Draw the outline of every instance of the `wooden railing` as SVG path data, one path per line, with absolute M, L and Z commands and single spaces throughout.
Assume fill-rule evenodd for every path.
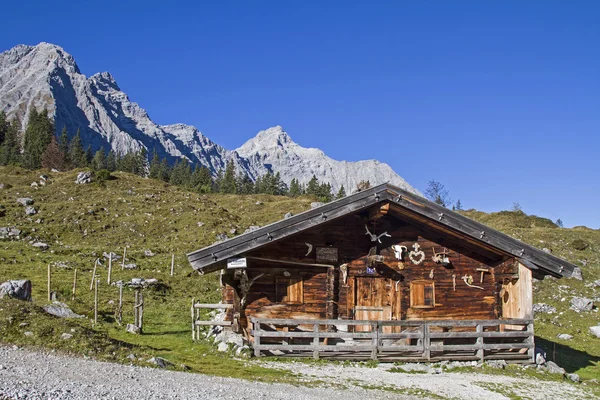
M 201 319 L 201 310 L 206 309 L 228 309 L 233 308 L 233 304 L 214 304 L 196 303 L 192 300 L 191 312 L 192 322 L 192 339 L 196 340 L 200 339 L 200 331 L 201 327 L 206 326 L 231 326 L 233 322 L 229 321 L 219 321 L 205 320 Z
M 251 318 L 254 341 L 253 347 L 255 356 L 259 356 L 264 353 L 283 355 L 307 355 L 311 353 L 316 360 L 321 356 L 342 356 L 348 358 L 360 358 L 422 361 L 455 360 L 478 360 L 503 359 L 518 362 L 529 362 L 534 360 L 534 340 L 533 321 L 524 319 L 482 320 L 387 321 L 270 319 Z M 356 330 L 368 330 L 360 332 Z

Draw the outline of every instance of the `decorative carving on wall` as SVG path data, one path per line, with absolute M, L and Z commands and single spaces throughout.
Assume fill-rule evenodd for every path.
M 333 247 L 317 247 L 316 250 L 316 261 L 333 262 L 337 262 L 338 260 L 338 249 Z
M 307 242 L 305 242 L 305 244 L 308 248 L 308 250 L 306 254 L 304 255 L 307 256 L 312 252 L 313 246 L 313 245 Z
M 438 253 L 435 250 L 435 248 L 431 248 L 433 253 L 432 259 L 435 263 L 440 264 L 444 266 L 450 265 L 450 261 L 448 256 L 449 252 L 445 247 L 442 252 Z
M 399 260 L 403 260 L 403 254 L 407 252 L 407 248 L 406 246 L 396 245 L 391 246 L 391 247 L 394 252 L 395 257 Z
M 452 276 L 453 286 L 453 290 L 456 291 L 456 276 L 454 273 Z
M 339 268 L 342 276 L 342 280 L 345 285 L 347 283 L 348 273 L 348 264 L 344 263 L 346 264 L 339 265 L 341 266 Z
M 367 256 L 367 268 L 372 268 L 375 263 L 381 263 L 384 261 L 384 257 L 381 255 L 377 255 L 377 248 L 378 247 L 375 246 L 371 247 Z
M 425 257 L 425 253 L 421 250 L 420 249 L 420 244 L 416 243 L 412 246 L 414 250 L 410 251 L 409 253 L 409 257 L 412 263 L 416 264 L 417 265 L 421 264 L 424 261 Z
M 381 233 L 383 234 L 378 235 L 371 233 L 368 228 L 366 224 L 365 227 L 366 231 L 366 235 L 369 235 L 372 242 L 376 242 L 382 243 L 380 239 L 380 238 L 384 236 L 388 237 L 392 237 L 386 232 Z
M 430 279 L 434 279 L 434 269 L 431 269 L 430 274 L 429 272 L 429 277 Z
M 484 290 L 484 288 L 479 286 L 473 285 L 472 286 L 473 280 L 473 279 L 472 275 L 465 275 L 462 277 L 463 281 L 468 285 L 466 286 L 477 288 L 483 290 Z

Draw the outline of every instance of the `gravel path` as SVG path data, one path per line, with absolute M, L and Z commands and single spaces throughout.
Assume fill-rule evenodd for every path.
M 317 399 L 340 400 L 364 400 L 375 396 L 379 399 L 416 399 L 417 397 L 382 391 L 373 392 L 357 387 L 346 389 L 298 387 L 284 384 L 268 384 L 228 378 L 221 378 L 203 375 L 107 363 L 49 353 L 19 349 L 12 347 L 0 347 L 0 400 L 15 399 L 123 399 L 131 400 L 145 399 L 230 399 L 307 400 Z
M 374 368 L 353 365 L 327 364 L 316 365 L 299 362 L 275 362 L 255 361 L 266 367 L 289 370 L 302 376 L 302 380 L 323 382 L 327 387 L 310 388 L 283 384 L 270 384 L 234 379 L 101 362 L 51 353 L 0 346 L 0 400 L 15 399 L 191 399 L 229 399 L 308 400 L 312 399 L 345 400 L 388 399 L 457 398 L 471 400 L 503 400 L 517 396 L 533 399 L 571 400 L 593 398 L 580 387 L 563 382 L 546 381 L 473 373 L 459 373 L 432 371 L 422 374 L 390 372 L 393 365 L 381 364 Z
M 382 387 L 402 393 L 416 394 L 423 397 L 429 396 L 469 400 L 504 400 L 512 398 L 567 400 L 596 398 L 579 387 L 566 382 L 546 381 L 528 378 L 518 378 L 500 375 L 493 375 L 469 372 L 465 373 L 441 372 L 439 368 L 429 368 L 429 372 L 423 373 L 410 373 L 388 372 L 395 365 L 381 363 L 375 368 L 369 368 L 362 366 L 346 366 L 338 364 L 330 364 L 314 365 L 298 362 L 267 362 L 260 365 L 281 369 L 287 369 L 295 373 L 318 379 L 329 384 Z M 419 369 L 428 367 L 419 364 Z

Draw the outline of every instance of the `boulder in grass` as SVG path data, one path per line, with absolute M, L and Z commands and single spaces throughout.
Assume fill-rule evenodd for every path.
M 573 297 L 571 300 L 571 309 L 577 312 L 583 312 L 590 311 L 593 309 L 594 305 L 593 301 L 591 299 L 580 297 Z
M 582 272 L 580 268 L 579 267 L 575 267 L 571 276 L 572 279 L 574 279 L 582 281 L 583 279 Z
M 28 215 L 33 215 L 37 214 L 37 210 L 32 206 L 27 206 L 25 209 L 25 214 Z
M 75 313 L 64 303 L 55 301 L 50 304 L 43 307 L 44 311 L 52 315 L 56 316 L 60 318 L 84 318 L 84 316 Z
M 47 250 L 49 247 L 49 245 L 45 243 L 41 242 L 34 242 L 32 246 L 38 249 L 43 250 Z
M 33 204 L 34 203 L 33 199 L 29 198 L 17 198 L 16 202 L 22 205 L 23 206 L 28 206 Z
M 591 334 L 597 337 L 598 338 L 600 338 L 600 325 L 596 326 L 593 326 L 589 328 Z
M 127 324 L 126 329 L 127 332 L 133 334 L 140 334 L 140 329 L 137 325 L 131 324 Z
M 152 358 L 148 360 L 148 362 L 157 366 L 160 368 L 164 369 L 169 367 L 173 367 L 175 364 L 168 360 L 161 357 L 152 357 Z
M 549 373 L 564 375 L 566 371 L 562 367 L 558 366 L 555 362 L 551 361 L 547 361 L 545 365 Z
M 90 172 L 82 172 L 78 173 L 75 183 L 78 184 L 88 184 L 92 182 L 92 176 Z
M 32 286 L 30 280 L 12 280 L 0 284 L 0 299 L 6 296 L 7 297 L 13 298 L 25 301 L 31 301 Z

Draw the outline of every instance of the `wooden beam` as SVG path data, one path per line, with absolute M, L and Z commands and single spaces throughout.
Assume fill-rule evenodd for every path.
M 371 221 L 377 220 L 386 215 L 387 215 L 388 212 L 390 208 L 390 204 L 391 203 L 387 202 L 377 207 L 370 208 L 369 211 L 368 220 Z

